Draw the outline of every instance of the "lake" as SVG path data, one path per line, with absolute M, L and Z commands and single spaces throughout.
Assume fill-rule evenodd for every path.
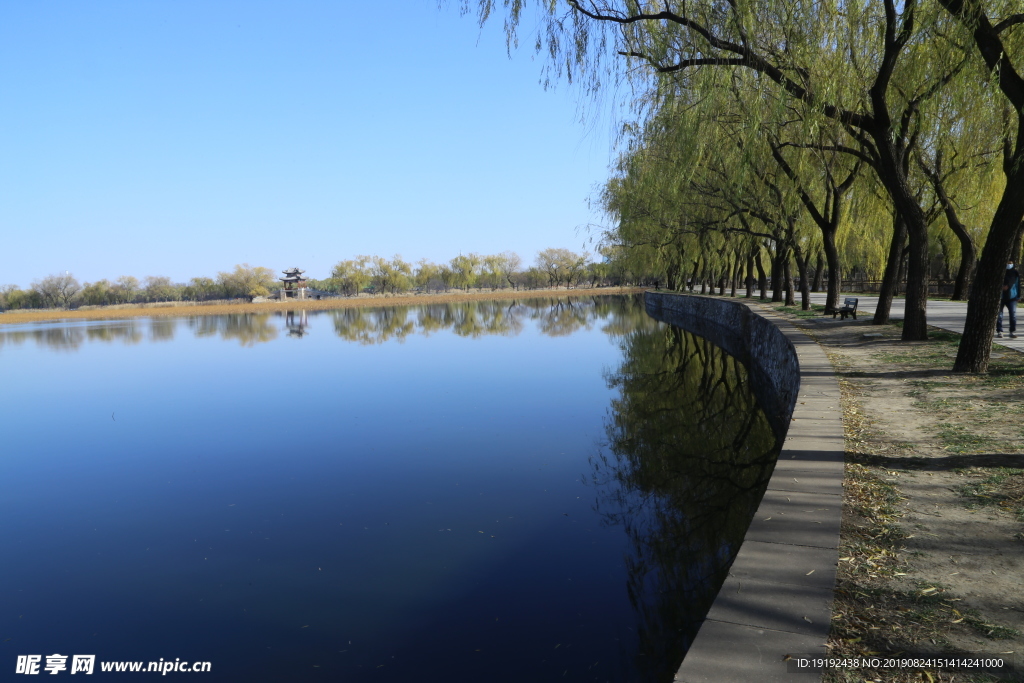
M 6 668 L 19 656 L 91 654 L 101 661 L 209 661 L 209 674 L 168 673 L 206 681 L 670 681 L 723 579 L 763 492 L 778 452 L 774 436 L 749 387 L 744 367 L 709 342 L 649 318 L 639 297 L 608 296 L 371 308 L 282 314 L 184 317 L 0 326 L 0 398 L 4 447 L 0 456 L 1 636 Z

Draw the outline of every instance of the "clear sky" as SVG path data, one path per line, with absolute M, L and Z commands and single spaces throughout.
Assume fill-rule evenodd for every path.
M 521 32 L 523 48 L 508 56 L 500 17 L 480 31 L 474 18 L 425 0 L 384 3 L 325 0 L 6 1 L 0 4 L 0 283 L 26 287 L 35 279 L 68 270 L 82 282 L 128 275 L 166 275 L 176 282 L 229 270 L 242 261 L 275 269 L 300 266 L 312 277 L 326 277 L 335 262 L 363 253 L 445 261 L 461 252 L 494 253 L 512 248 L 528 262 L 544 247 L 583 248 L 588 223 L 603 220 L 585 201 L 607 176 L 611 136 L 607 123 L 579 124 L 577 92 L 561 83 L 554 92 L 540 87 L 541 61 L 533 58 L 530 21 Z

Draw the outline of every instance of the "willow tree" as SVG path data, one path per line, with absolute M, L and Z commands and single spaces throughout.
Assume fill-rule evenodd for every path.
M 703 148 L 689 142 L 702 138 L 699 130 L 688 128 L 689 123 L 702 123 L 694 118 L 673 120 L 671 125 L 662 125 L 671 115 L 664 113 L 643 125 L 634 127 L 625 142 L 626 148 L 619 158 L 615 174 L 606 184 L 601 195 L 601 203 L 616 225 L 605 235 L 606 243 L 620 245 L 633 263 L 665 283 L 669 289 L 680 289 L 692 264 L 691 281 L 697 278 L 702 265 L 706 269 L 711 264 L 700 237 L 726 219 L 725 215 L 701 196 L 694 183 L 694 176 L 704 168 Z
M 998 90 L 1002 97 L 991 111 L 991 115 L 1004 122 L 1002 141 L 1003 171 L 1006 181 L 1004 191 L 992 219 L 974 287 L 969 302 L 964 332 L 954 366 L 955 371 L 980 372 L 987 370 L 996 315 L 999 308 L 1004 265 L 1010 257 L 1014 244 L 1019 242 L 1024 212 L 1024 79 L 1020 71 L 1024 64 L 1024 14 L 1013 12 L 1021 8 L 1018 0 L 993 0 L 987 3 L 976 0 L 937 0 L 963 28 L 963 36 L 973 48 L 982 75 L 989 77 L 992 87 L 988 90 Z
M 820 231 L 822 248 L 828 265 L 829 277 L 827 285 L 826 310 L 838 310 L 842 278 L 842 272 L 837 241 L 840 226 L 845 214 L 845 203 L 859 175 L 862 164 L 860 159 L 851 160 L 837 150 L 839 143 L 834 139 L 819 140 L 806 145 L 800 140 L 787 140 L 773 130 L 768 133 L 767 141 L 773 158 L 785 177 L 791 184 L 807 214 Z M 786 156 L 787 149 L 799 149 L 805 145 L 810 153 L 799 155 L 797 163 Z M 786 125 L 780 125 L 778 133 L 786 133 Z M 807 268 L 805 261 L 800 267 L 805 272 Z
M 605 208 L 618 222 L 610 237 L 630 250 L 649 253 L 665 273 L 669 289 L 675 289 L 682 280 L 684 261 L 692 259 L 691 281 L 711 282 L 716 282 L 721 294 L 729 283 L 732 295 L 742 271 L 746 267 L 748 295 L 752 294 L 753 268 L 763 246 L 772 254 L 773 300 L 780 301 L 785 288 L 787 304 L 794 304 L 791 282 L 790 257 L 795 257 L 803 284 L 803 307 L 809 309 L 808 264 L 812 248 L 799 219 L 805 209 L 792 182 L 764 145 L 760 129 L 750 133 L 735 112 L 728 86 L 697 102 L 687 100 L 684 92 L 660 102 L 657 113 L 642 125 L 634 126 L 624 154 L 620 158 L 616 176 L 609 181 L 602 196 Z
M 869 164 L 887 192 L 910 237 L 905 339 L 926 339 L 928 232 L 926 218 L 908 179 L 924 103 L 945 90 L 971 59 L 979 57 L 996 80 L 1007 105 L 1003 108 L 1017 125 L 1007 127 L 1005 163 L 1007 190 L 992 222 L 991 235 L 981 262 L 993 265 L 1007 255 L 1024 210 L 1021 155 L 1017 142 L 1024 101 L 1024 87 L 1012 61 L 1019 52 L 1019 36 L 1010 35 L 1021 22 L 1018 15 L 1008 16 L 1012 0 L 938 0 L 938 4 L 921 0 L 859 4 L 802 0 L 735 0 L 727 4 L 694 4 L 676 0 L 645 1 L 537 0 L 546 21 L 537 41 L 537 49 L 549 53 L 554 73 L 582 79 L 592 89 L 615 72 L 606 59 L 614 52 L 627 58 L 629 66 L 646 66 L 651 75 L 669 76 L 686 87 L 700 90 L 708 70 L 749 70 L 808 115 L 836 121 L 858 143 L 844 150 Z M 968 327 L 990 329 L 998 301 L 995 277 L 986 268 L 979 286 L 990 293 L 972 304 Z M 963 346 L 958 366 L 980 369 L 988 355 L 974 341 Z M 506 26 L 513 41 L 524 4 L 522 0 L 503 0 L 508 12 Z M 493 0 L 479 0 L 480 18 L 485 21 L 496 5 Z M 968 54 L 954 24 L 967 31 L 976 54 Z

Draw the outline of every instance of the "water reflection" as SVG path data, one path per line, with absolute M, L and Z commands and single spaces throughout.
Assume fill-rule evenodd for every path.
M 33 341 L 39 346 L 57 351 L 76 351 L 86 342 L 119 342 L 127 344 L 137 344 L 145 338 L 145 329 L 146 325 L 145 321 L 130 320 L 118 322 L 106 322 L 99 325 L 68 325 L 64 323 L 50 323 L 33 327 L 28 329 L 0 330 L 0 349 L 6 344 L 19 345 L 27 341 Z M 162 338 L 158 333 L 150 333 L 153 340 Z
M 197 337 L 218 336 L 222 339 L 238 341 L 241 346 L 249 347 L 259 343 L 268 342 L 277 338 L 278 328 L 272 323 L 270 314 L 231 314 L 212 316 L 195 316 L 185 319 L 188 325 Z
M 173 340 L 177 324 L 176 320 L 168 318 L 155 318 L 150 323 L 150 341 L 169 341 Z
M 393 340 L 400 342 L 416 331 L 416 323 L 409 319 L 409 307 L 394 308 L 366 309 L 360 308 L 343 309 L 328 311 L 327 315 L 331 317 L 336 335 L 346 341 L 368 344 L 378 344 Z
M 441 331 L 449 331 L 461 337 L 476 338 L 489 335 L 516 336 L 522 332 L 527 322 L 536 322 L 538 331 L 549 337 L 566 336 L 589 328 L 598 320 L 606 321 L 602 330 L 613 336 L 624 334 L 640 325 L 657 325 L 645 313 L 640 298 L 621 299 L 609 297 L 568 297 L 564 298 L 541 298 L 512 301 L 475 301 L 407 307 L 339 309 L 327 312 L 333 318 L 335 333 L 344 339 L 365 344 L 378 344 L 393 340 L 400 341 L 412 334 L 427 335 Z
M 592 460 L 592 481 L 598 490 L 596 508 L 606 524 L 623 527 L 632 550 L 625 558 L 629 598 L 636 612 L 638 643 L 634 658 L 638 681 L 670 681 L 726 575 L 764 491 L 777 455 L 776 439 L 749 386 L 746 370 L 740 363 L 710 342 L 677 328 L 666 326 L 633 330 L 621 339 L 625 359 L 617 371 L 607 374 L 608 385 L 620 389 L 607 419 L 605 448 Z
M 172 341 L 180 324 L 187 326 L 196 337 L 216 336 L 226 340 L 234 340 L 246 347 L 275 340 L 282 331 L 291 337 L 303 337 L 311 333 L 311 319 L 321 316 L 330 320 L 336 335 L 344 340 L 369 345 L 403 340 L 412 335 L 428 335 L 446 330 L 461 337 L 474 338 L 492 335 L 515 336 L 522 332 L 527 322 L 536 322 L 538 330 L 545 336 L 560 337 L 591 328 L 598 320 L 604 322 L 602 330 L 613 336 L 625 334 L 639 326 L 656 324 L 645 314 L 641 300 L 632 297 L 624 304 L 618 298 L 594 296 L 590 297 L 541 298 L 512 301 L 473 301 L 412 306 L 350 308 L 321 311 L 295 310 L 275 313 L 146 318 L 136 318 L 118 321 L 91 321 L 74 325 L 50 323 L 11 330 L 0 329 L 0 346 L 31 340 L 43 347 L 54 350 L 74 351 L 87 341 L 137 343 L 146 338 L 152 341 Z
M 300 338 L 308 333 L 308 316 L 306 310 L 294 311 L 290 310 L 286 312 L 286 325 L 289 336 Z
M 145 338 L 143 326 L 138 320 L 128 320 L 118 325 L 91 326 L 84 328 L 88 341 L 119 342 L 131 345 L 138 344 Z

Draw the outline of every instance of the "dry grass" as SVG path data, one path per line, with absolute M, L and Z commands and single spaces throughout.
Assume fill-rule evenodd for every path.
M 30 322 L 57 320 L 113 319 L 136 317 L 152 317 L 214 315 L 248 313 L 260 313 L 290 310 L 325 310 L 364 307 L 401 306 L 458 302 L 476 300 L 512 300 L 545 297 L 562 297 L 641 293 L 644 288 L 628 287 L 609 287 L 588 289 L 553 289 L 518 291 L 496 291 L 486 292 L 402 295 L 396 296 L 366 296 L 299 301 L 255 303 L 217 304 L 208 305 L 200 304 L 183 305 L 179 302 L 173 302 L 163 306 L 155 305 L 91 307 L 87 310 L 35 310 L 26 312 L 12 311 L 0 313 L 0 324 L 14 324 Z

